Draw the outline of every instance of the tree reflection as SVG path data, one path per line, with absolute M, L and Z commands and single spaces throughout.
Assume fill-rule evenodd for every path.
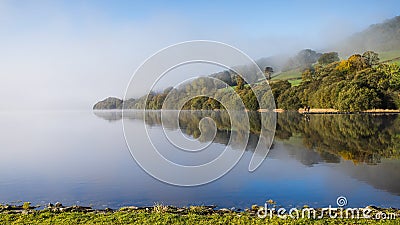
M 293 138 L 300 138 L 305 148 L 318 152 L 322 159 L 328 162 L 337 163 L 340 159 L 351 160 L 356 164 L 362 162 L 375 165 L 385 158 L 400 158 L 400 118 L 395 114 L 382 115 L 360 114 L 332 115 L 309 115 L 305 116 L 296 112 L 286 112 L 278 113 L 275 134 L 275 141 L 285 140 L 290 143 Z M 213 142 L 227 145 L 232 134 L 235 133 L 236 140 L 230 143 L 234 149 L 234 143 L 241 143 L 246 142 L 246 132 L 249 132 L 249 139 L 247 143 L 247 150 L 254 151 L 259 139 L 260 131 L 270 126 L 261 123 L 262 118 L 268 124 L 268 113 L 247 112 L 250 126 L 250 132 L 242 121 L 246 112 L 211 111 L 170 111 L 162 115 L 165 116 L 163 126 L 167 129 L 179 129 L 184 133 L 202 142 L 201 135 L 201 131 L 206 132 L 210 122 L 202 123 L 201 130 L 199 124 L 202 118 L 209 117 L 214 121 L 217 131 Z M 144 114 L 138 111 L 124 111 L 124 119 L 144 120 L 148 126 L 161 126 L 161 111 L 148 111 Z M 94 111 L 96 115 L 110 121 L 117 120 L 122 118 L 121 112 Z M 179 118 L 179 125 L 172 122 L 175 118 Z
M 399 158 L 400 154 L 400 121 L 397 115 L 376 115 L 364 114 L 330 115 L 309 115 L 309 119 L 297 113 L 278 114 L 276 138 L 281 139 L 289 139 L 295 135 L 301 135 L 305 147 L 319 152 L 324 159 L 334 159 L 333 156 L 347 160 L 351 160 L 355 163 L 364 162 L 371 164 L 375 164 L 380 162 L 382 158 Z

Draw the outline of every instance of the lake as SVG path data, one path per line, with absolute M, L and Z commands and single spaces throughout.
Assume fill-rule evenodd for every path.
M 66 205 L 78 204 L 100 208 L 116 208 L 128 205 L 145 206 L 157 203 L 180 206 L 195 205 L 215 205 L 222 207 L 250 208 L 252 204 L 262 205 L 267 200 L 272 199 L 279 205 L 287 207 L 308 205 L 314 207 L 336 206 L 337 196 L 346 196 L 349 207 L 360 207 L 370 205 L 400 208 L 400 118 L 397 114 L 387 115 L 312 115 L 306 116 L 296 113 L 278 113 L 274 143 L 265 161 L 253 173 L 247 170 L 258 139 L 261 113 L 249 113 L 251 128 L 250 137 L 244 154 L 236 166 L 223 177 L 207 184 L 193 187 L 179 187 L 159 181 L 146 173 L 133 159 L 124 138 L 121 111 L 16 111 L 14 112 L 0 112 L 1 142 L 0 175 L 0 204 L 13 203 L 20 201 L 30 201 L 33 205 L 59 201 Z M 204 152 L 197 157 L 195 153 L 179 152 L 166 140 L 160 120 L 160 112 L 156 111 L 148 112 L 145 118 L 140 112 L 133 111 L 126 114 L 124 120 L 133 130 L 145 122 L 149 128 L 149 134 L 156 138 L 155 144 L 165 156 L 182 163 L 193 165 L 210 161 L 221 153 L 229 143 L 229 137 L 234 132 L 241 132 L 240 129 L 230 132 L 229 117 L 225 112 L 182 112 L 178 127 L 165 125 L 172 132 L 182 131 L 188 138 L 200 143 L 208 141 L 199 138 L 201 133 L 197 125 L 202 117 L 207 116 L 217 121 L 215 137 Z M 138 147 L 142 140 L 137 139 Z

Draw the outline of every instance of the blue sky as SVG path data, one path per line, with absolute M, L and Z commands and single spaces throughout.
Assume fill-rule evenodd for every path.
M 107 1 L 103 0 L 95 1 L 9 1 L 3 0 L 1 5 L 6 9 L 10 9 L 18 15 L 18 20 L 28 24 L 20 24 L 21 28 L 27 25 L 39 26 L 48 22 L 57 14 L 64 16 L 77 26 L 81 25 L 82 20 L 88 20 L 93 13 L 112 24 L 119 25 L 132 21 L 143 22 L 162 17 L 175 16 L 186 21 L 195 26 L 226 26 L 232 24 L 248 32 L 259 31 L 262 36 L 268 33 L 266 28 L 270 27 L 284 33 L 301 33 L 306 28 L 326 25 L 337 20 L 351 24 L 360 30 L 369 24 L 398 15 L 400 5 L 397 0 L 387 1 L 370 0 L 360 1 L 311 1 L 302 1 L 298 0 L 288 1 L 170 1 Z
M 362 1 L 277 1 L 142 1 L 51 1 L 1 1 L 0 10 L 4 15 L 0 17 L 8 32 L 1 34 L 17 35 L 37 32 L 61 20 L 69 29 L 70 34 L 78 37 L 87 35 L 94 26 L 115 27 L 127 27 L 142 24 L 158 30 L 157 25 L 170 26 L 174 27 L 181 26 L 183 31 L 187 31 L 182 39 L 200 39 L 217 38 L 225 39 L 235 42 L 233 38 L 224 37 L 230 35 L 234 35 L 245 38 L 260 39 L 271 37 L 282 38 L 302 38 L 322 45 L 326 43 L 320 39 L 329 37 L 325 35 L 333 30 L 342 34 L 361 30 L 371 24 L 376 23 L 395 16 L 400 12 L 400 5 L 396 0 L 388 1 L 367 0 Z
M 400 14 L 400 4 L 396 1 L 247 1 L 76 1 L 24 1 L 0 0 L 0 60 L 4 63 L 0 68 L 0 96 L 16 96 L 24 104 L 17 104 L 12 101 L 3 103 L 0 109 L 43 108 L 55 109 L 72 108 L 90 108 L 95 101 L 110 95 L 122 97 L 130 77 L 141 62 L 160 49 L 178 42 L 196 39 L 208 39 L 224 42 L 240 49 L 255 59 L 275 54 L 295 52 L 304 48 L 323 50 L 333 43 L 345 38 L 355 32 L 363 30 L 371 24 L 378 23 Z

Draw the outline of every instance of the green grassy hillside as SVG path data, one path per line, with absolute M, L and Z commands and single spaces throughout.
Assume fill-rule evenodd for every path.
M 394 63 L 398 65 L 400 65 L 400 50 L 392 50 L 394 51 L 380 52 L 379 53 L 379 57 L 381 62 L 387 62 Z
M 301 78 L 301 70 L 299 69 L 293 69 L 295 70 L 291 70 L 283 72 L 282 72 L 273 76 L 271 80 L 284 80 L 297 79 Z

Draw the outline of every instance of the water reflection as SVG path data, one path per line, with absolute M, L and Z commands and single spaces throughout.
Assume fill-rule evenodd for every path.
M 212 183 L 191 188 L 171 186 L 154 179 L 141 169 L 132 158 L 126 146 L 122 129 L 121 112 L 98 111 L 95 117 L 91 111 L 49 112 L 0 112 L 1 135 L 0 182 L 0 205 L 18 200 L 30 201 L 33 205 L 59 201 L 68 205 L 76 204 L 115 208 L 127 205 L 151 205 L 156 202 L 180 206 L 199 204 L 213 204 L 223 207 L 249 207 L 253 204 L 262 204 L 268 199 L 273 199 L 284 207 L 309 205 L 313 207 L 324 207 L 335 204 L 336 198 L 341 195 L 348 197 L 350 207 L 360 207 L 371 204 L 387 207 L 400 207 L 400 161 L 398 157 L 399 118 L 395 115 L 359 117 L 346 115 L 330 116 L 311 115 L 309 120 L 298 114 L 279 114 L 274 145 L 266 159 L 256 171 L 249 173 L 248 168 L 258 138 L 259 122 L 264 114 L 250 113 L 251 135 L 247 150 L 240 161 L 228 174 Z M 172 132 L 182 132 L 191 137 L 197 136 L 198 128 L 196 122 L 202 117 L 211 113 L 217 123 L 218 131 L 209 149 L 200 156 L 176 151 L 165 142 L 159 112 L 149 112 L 146 117 L 136 112 L 125 114 L 130 125 L 137 127 L 145 122 L 151 127 L 149 133 L 155 136 L 155 145 L 163 147 L 161 153 L 175 162 L 191 165 L 211 161 L 223 151 L 232 132 L 241 132 L 240 129 L 229 132 L 229 117 L 223 112 L 186 112 L 182 114 L 179 125 L 167 124 Z M 353 157 L 346 161 L 339 152 L 348 151 Z M 140 148 L 141 140 L 138 128 L 137 144 Z M 347 138 L 339 142 L 340 137 Z M 338 131 L 341 136 L 334 136 Z
M 287 140 L 300 135 L 302 140 L 302 144 L 309 149 L 315 150 L 328 162 L 338 162 L 341 158 L 347 160 L 351 160 L 356 164 L 362 162 L 370 164 L 375 164 L 380 163 L 382 159 L 398 159 L 400 155 L 400 121 L 397 114 L 385 115 L 354 114 L 348 115 L 310 115 L 308 119 L 298 114 L 293 113 L 291 114 L 287 113 L 278 115 L 278 126 L 276 136 L 278 138 Z
M 342 115 L 309 115 L 305 116 L 295 112 L 278 113 L 275 136 L 276 140 L 288 142 L 295 145 L 299 145 L 313 151 L 307 152 L 303 152 L 295 151 L 291 153 L 305 165 L 312 165 L 322 161 L 330 163 L 339 163 L 341 159 L 350 160 L 357 164 L 362 162 L 373 165 L 380 163 L 384 159 L 398 159 L 400 155 L 400 120 L 397 114 L 381 115 L 360 114 Z M 199 123 L 202 118 L 208 117 L 212 118 L 215 122 L 217 129 L 216 135 L 213 142 L 227 145 L 232 131 L 241 134 L 247 132 L 239 126 L 237 130 L 231 131 L 231 119 L 234 121 L 240 121 L 242 117 L 240 113 L 233 114 L 232 119 L 226 111 L 181 111 L 179 115 L 179 127 L 174 123 L 164 123 L 163 126 L 169 129 L 179 129 L 186 134 L 201 141 L 207 141 L 199 138 L 201 133 L 199 127 Z M 258 142 L 261 129 L 266 129 L 260 125 L 262 117 L 268 117 L 267 113 L 248 112 L 250 123 L 250 136 L 246 149 L 252 151 L 254 150 Z M 146 124 L 153 126 L 157 126 L 161 125 L 161 115 L 160 111 L 147 111 L 145 115 L 138 111 L 127 111 L 123 113 L 127 119 L 138 120 L 145 120 Z M 95 111 L 94 114 L 109 121 L 121 120 L 122 116 L 121 111 Z M 172 111 L 166 114 L 174 118 L 177 111 Z M 239 139 L 245 135 L 238 135 L 238 142 L 247 141 Z

